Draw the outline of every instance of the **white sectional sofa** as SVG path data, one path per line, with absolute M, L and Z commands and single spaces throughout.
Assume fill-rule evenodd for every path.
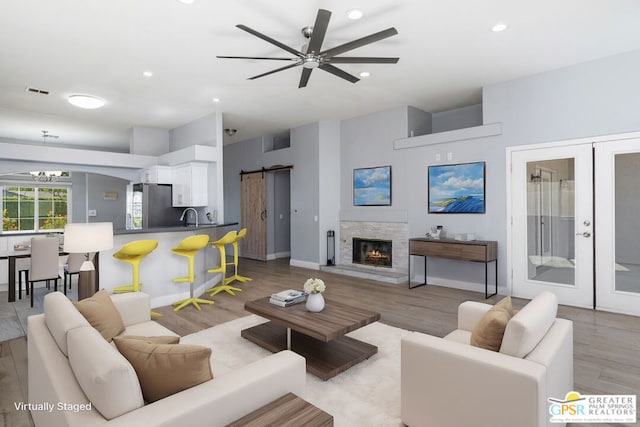
M 551 292 L 543 292 L 531 301 L 508 321 L 499 352 L 471 346 L 470 339 L 474 328 L 492 305 L 476 302 L 465 302 L 458 307 L 458 328 L 443 339 L 415 332 L 401 342 L 401 419 L 409 427 L 434 426 L 456 426 L 529 427 L 558 426 L 550 423 L 548 398 L 564 399 L 565 394 L 573 390 L 573 325 L 571 321 L 557 318 L 557 298 Z
M 139 384 L 132 367 L 126 368 L 128 361 L 91 326 L 64 295 L 58 292 L 46 295 L 43 314 L 28 317 L 28 393 L 32 416 L 36 426 L 52 427 L 57 426 L 202 426 L 225 425 L 243 416 L 289 392 L 305 397 L 305 359 L 293 352 L 285 351 L 271 355 L 237 370 L 217 375 L 213 368 L 213 379 L 151 403 L 139 405 Z M 176 334 L 150 319 L 150 297 L 142 293 L 112 295 L 112 299 L 127 329 L 121 335 L 159 336 Z M 89 381 L 100 389 L 89 392 L 99 404 L 90 400 L 81 385 Z M 86 371 L 88 377 L 79 382 L 76 375 L 84 376 Z

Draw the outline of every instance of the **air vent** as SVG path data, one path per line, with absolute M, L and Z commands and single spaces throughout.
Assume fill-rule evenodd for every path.
M 27 86 L 25 89 L 25 91 L 32 93 L 40 94 L 45 95 L 47 95 L 51 92 L 44 90 L 42 90 L 40 89 Z

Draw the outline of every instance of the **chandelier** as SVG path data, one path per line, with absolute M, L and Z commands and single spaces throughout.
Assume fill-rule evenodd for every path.
M 34 181 L 42 183 L 54 182 L 62 175 L 62 171 L 31 171 L 30 174 Z

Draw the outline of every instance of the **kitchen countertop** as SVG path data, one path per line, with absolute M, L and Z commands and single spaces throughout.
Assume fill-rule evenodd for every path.
M 204 223 L 197 226 L 193 225 L 186 226 L 182 225 L 173 226 L 155 227 L 148 228 L 127 230 L 125 229 L 120 229 L 114 230 L 114 235 L 134 234 L 149 233 L 177 232 L 184 231 L 194 231 L 215 228 L 238 225 L 237 221 L 230 223 L 224 223 L 220 224 L 214 223 Z

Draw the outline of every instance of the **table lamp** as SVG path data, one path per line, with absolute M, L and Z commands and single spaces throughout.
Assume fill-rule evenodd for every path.
M 78 284 L 78 300 L 91 296 L 95 291 L 95 267 L 92 261 L 93 255 L 99 251 L 113 249 L 113 224 L 110 222 L 101 222 L 99 223 L 71 223 L 66 225 L 64 231 L 64 251 L 68 253 L 81 253 L 85 255 L 85 260 L 80 269 Z

